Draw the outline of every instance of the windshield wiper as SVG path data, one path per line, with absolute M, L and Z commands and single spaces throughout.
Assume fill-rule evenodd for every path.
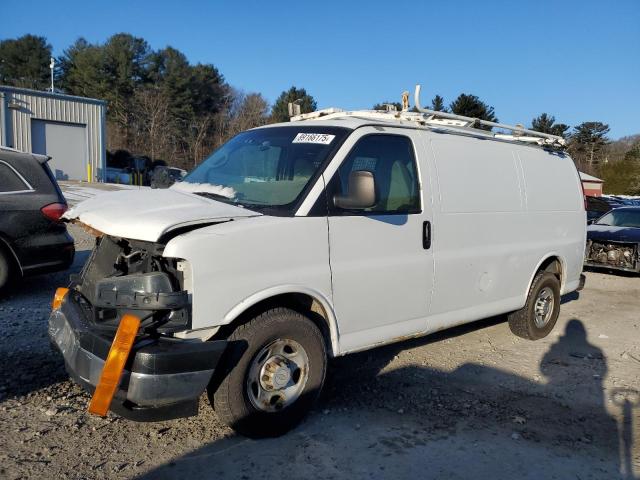
M 208 198 L 216 200 L 221 200 L 227 203 L 229 203 L 233 200 L 227 196 L 211 192 L 201 191 L 203 192 L 192 192 L 196 195 L 202 196 Z

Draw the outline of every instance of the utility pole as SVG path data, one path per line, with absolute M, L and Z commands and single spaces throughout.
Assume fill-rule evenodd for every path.
M 55 60 L 52 56 L 50 59 L 50 66 L 49 64 L 51 75 L 51 92 L 54 93 L 54 74 Z

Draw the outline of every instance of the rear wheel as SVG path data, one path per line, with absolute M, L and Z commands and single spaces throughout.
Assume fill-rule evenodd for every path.
M 544 271 L 537 273 L 533 281 L 524 307 L 508 316 L 509 325 L 511 330 L 514 334 L 523 338 L 534 340 L 546 337 L 556 324 L 559 313 L 560 305 L 560 282 L 554 274 Z
M 218 382 L 213 381 L 209 388 L 209 399 L 219 419 L 241 434 L 251 437 L 264 437 L 281 435 L 297 425 L 308 412 L 317 398 L 324 382 L 327 360 L 325 343 L 319 328 L 304 315 L 286 308 L 275 308 L 264 313 L 237 328 L 228 339 L 229 344 L 218 368 L 220 375 Z

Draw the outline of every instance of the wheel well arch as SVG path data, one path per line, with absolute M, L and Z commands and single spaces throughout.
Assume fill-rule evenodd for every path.
M 318 326 L 326 342 L 329 356 L 333 357 L 339 355 L 338 332 L 336 317 L 328 300 L 316 292 L 293 290 L 284 291 L 280 289 L 258 293 L 247 299 L 227 313 L 224 318 L 224 323 L 212 338 L 226 338 L 239 326 L 247 322 L 256 316 L 272 308 L 283 307 L 292 309 L 306 316 Z
M 562 292 L 564 284 L 565 278 L 564 274 L 566 270 L 565 264 L 561 256 L 556 253 L 550 253 L 539 261 L 531 277 L 528 286 L 527 295 L 536 275 L 541 271 L 546 271 L 555 275 L 559 280 Z

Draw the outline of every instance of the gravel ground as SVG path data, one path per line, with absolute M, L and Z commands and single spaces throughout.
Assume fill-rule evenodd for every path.
M 585 291 L 565 297 L 559 322 L 550 337 L 533 343 L 512 336 L 503 318 L 494 318 L 427 337 L 333 360 L 323 398 L 304 424 L 282 438 L 257 441 L 241 438 L 219 423 L 203 396 L 198 417 L 149 424 L 128 422 L 111 414 L 105 419 L 86 414 L 89 396 L 67 379 L 61 357 L 50 349 L 47 336 L 49 303 L 55 288 L 65 284 L 68 272 L 28 279 L 0 302 L 0 329 L 5 339 L 0 344 L 0 478 L 249 478 L 434 478 L 629 479 L 640 473 L 640 292 L 640 277 L 589 272 Z M 72 225 L 78 251 L 75 270 L 85 261 L 93 240 Z

